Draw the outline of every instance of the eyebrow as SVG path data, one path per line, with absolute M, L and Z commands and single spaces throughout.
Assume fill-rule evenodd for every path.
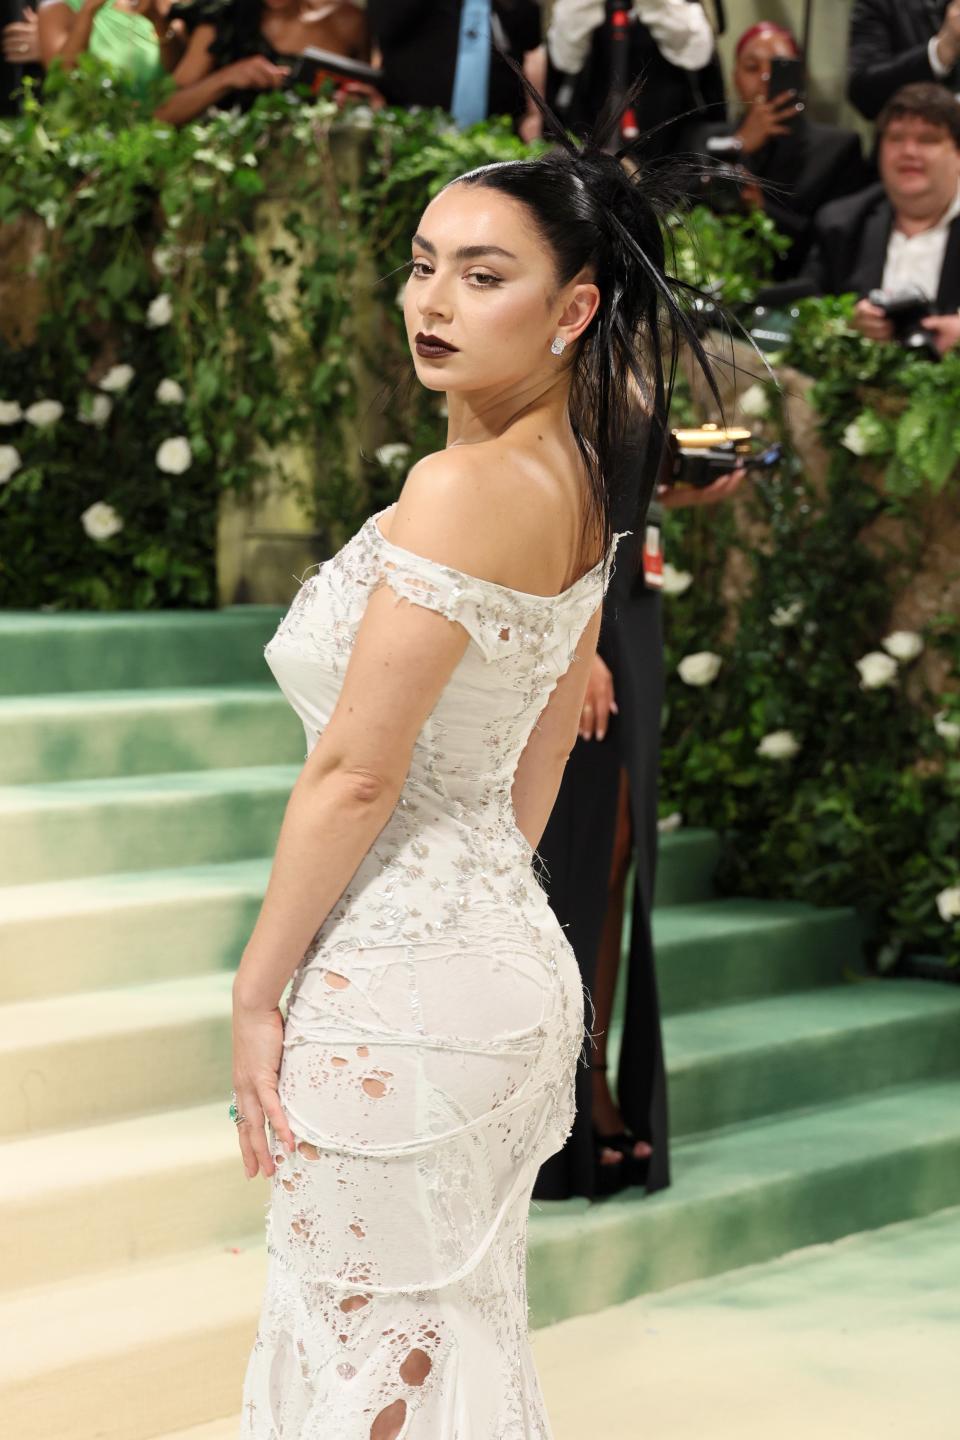
M 504 248 L 496 245 L 469 245 L 458 248 L 453 254 L 452 258 L 456 261 L 461 261 L 479 258 L 485 255 L 497 255 L 515 261 L 518 257 Z M 429 240 L 419 234 L 415 234 L 411 243 L 418 245 L 434 257 L 438 254 L 437 249 Z

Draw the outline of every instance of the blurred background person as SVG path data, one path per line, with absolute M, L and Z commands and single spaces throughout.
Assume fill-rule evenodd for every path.
M 458 125 L 466 126 L 493 115 L 510 114 L 518 131 L 524 119 L 533 115 L 519 82 L 493 46 L 493 42 L 519 64 L 542 45 L 542 15 L 539 0 L 367 0 L 371 30 L 382 57 L 384 95 L 389 103 L 401 106 L 439 107 L 451 112 Z M 529 139 L 538 128 L 531 117 Z M 536 82 L 536 74 L 526 67 L 529 77 Z
M 714 31 L 699 0 L 590 0 L 554 0 L 547 35 L 547 46 L 551 68 L 547 96 L 574 131 L 587 130 L 609 101 L 613 76 L 618 73 L 627 87 L 641 74 L 646 82 L 636 110 L 625 115 L 624 125 L 647 136 L 645 152 L 652 159 L 678 148 L 682 120 L 688 120 L 692 110 L 721 119 L 726 114 L 723 78 L 716 52 Z M 626 45 L 625 63 L 614 61 L 614 46 Z
M 860 294 L 854 322 L 867 338 L 886 342 L 894 338 L 894 326 L 884 309 L 865 297 L 877 289 L 890 296 L 916 291 L 927 297 L 936 313 L 919 321 L 942 353 L 960 343 L 960 136 L 960 104 L 944 87 L 931 83 L 905 86 L 882 111 L 877 123 L 880 183 L 826 207 L 817 218 L 817 240 L 806 271 L 820 294 Z
M 661 540 L 662 510 L 691 505 L 714 505 L 730 498 L 741 485 L 745 472 L 736 471 L 699 490 L 688 486 L 660 487 L 643 525 L 634 518 L 650 427 L 639 403 L 621 457 L 615 492 L 622 496 L 614 528 L 634 530 L 622 543 L 604 604 L 600 636 L 583 703 L 578 738 L 567 761 L 558 797 L 537 850 L 546 867 L 548 899 L 574 950 L 594 1011 L 587 1010 L 588 1042 L 577 1075 L 577 1114 L 565 1147 L 541 1167 L 533 1193 L 536 1199 L 599 1198 L 631 1185 L 652 1193 L 670 1184 L 667 1086 L 651 925 L 658 844 L 658 776 L 664 676 L 661 600 L 663 552 Z M 632 859 L 631 929 L 626 946 L 625 997 L 615 1080 L 608 1036 L 621 964 L 623 927 Z
M 790 30 L 764 20 L 746 30 L 736 43 L 733 82 L 741 113 L 733 122 L 697 122 L 685 134 L 684 145 L 692 150 L 718 154 L 727 166 L 737 165 L 743 169 L 744 181 L 736 194 L 728 182 L 706 183 L 703 200 L 719 209 L 762 209 L 792 242 L 790 250 L 775 263 L 774 280 L 781 281 L 796 277 L 802 268 L 811 242 L 815 214 L 823 205 L 864 188 L 871 179 L 859 136 L 853 131 L 810 119 L 803 94 L 793 87 L 771 94 L 771 64 L 776 60 L 800 61 L 800 46 Z
M 40 0 L 38 14 L 41 61 L 46 70 L 56 58 L 65 69 L 73 69 L 80 54 L 87 52 L 108 63 L 134 93 L 144 94 L 166 72 L 173 70 L 180 58 L 183 48 L 182 36 L 169 20 L 170 0 Z
M 855 0 L 850 20 L 847 98 L 867 119 L 874 120 L 893 95 L 906 84 L 939 81 L 955 93 L 960 92 L 960 0 Z
M 23 80 L 27 75 L 39 83 L 43 73 L 40 55 L 39 24 L 35 9 L 21 0 L 3 0 L 0 4 L 0 65 L 2 69 L 0 76 L 0 114 L 11 115 L 19 111 L 19 92 Z
M 187 123 L 212 105 L 249 107 L 261 92 L 279 88 L 296 76 L 297 62 L 309 46 L 364 63 L 371 56 L 366 18 L 361 8 L 346 0 L 312 6 L 308 0 L 195 0 L 174 6 L 173 14 L 184 19 L 191 31 L 187 49 L 173 76 L 178 91 L 157 109 L 155 118 L 176 125 Z

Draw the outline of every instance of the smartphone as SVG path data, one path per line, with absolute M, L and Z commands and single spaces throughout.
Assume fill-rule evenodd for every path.
M 768 100 L 772 100 L 776 97 L 792 90 L 796 92 L 796 99 L 799 104 L 804 105 L 805 64 L 800 57 L 775 57 L 771 60 L 767 92 Z M 801 114 L 802 109 L 788 115 L 783 122 L 792 125 Z

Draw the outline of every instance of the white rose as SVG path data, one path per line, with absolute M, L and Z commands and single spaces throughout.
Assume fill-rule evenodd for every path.
M 698 687 L 709 685 L 716 679 L 722 664 L 721 657 L 711 652 L 697 652 L 683 658 L 677 668 L 681 679 L 686 685 Z
M 923 652 L 924 644 L 922 637 L 916 632 L 904 630 L 899 630 L 891 633 L 880 642 L 887 653 L 899 662 L 909 662 L 917 658 Z
M 768 398 L 765 388 L 760 384 L 753 384 L 739 397 L 738 408 L 743 416 L 759 418 L 767 415 L 769 409 Z
M 941 919 L 946 923 L 960 918 L 960 886 L 953 886 L 942 890 L 936 897 L 937 908 Z
M 105 425 L 112 412 L 113 404 L 108 395 L 91 393 L 83 395 L 78 408 L 77 417 L 81 423 L 94 426 L 99 429 Z
M 157 246 L 153 252 L 153 262 L 156 269 L 161 275 L 170 275 L 176 267 L 176 257 L 172 248 Z
M 115 509 L 104 501 L 96 502 L 82 513 L 81 522 L 88 537 L 97 541 L 106 540 L 123 530 L 123 521 Z
M 935 715 L 933 723 L 937 735 L 948 744 L 953 745 L 960 741 L 960 723 L 949 719 L 947 711 L 940 711 Z
M 658 832 L 661 834 L 673 833 L 683 826 L 683 815 L 679 812 L 672 812 L 671 814 L 658 820 Z
M 781 730 L 768 733 L 762 738 L 756 749 L 757 756 L 774 760 L 788 760 L 793 758 L 801 748 L 799 743 L 791 731 L 787 730 Z
M 15 401 L 0 401 L 0 425 L 8 426 L 18 423 L 23 419 L 23 412 L 19 403 Z
M 383 445 L 375 451 L 375 459 L 386 468 L 391 468 L 395 465 L 402 465 L 409 457 L 411 448 L 407 443 L 398 442 Z
M 111 367 L 99 382 L 99 389 L 109 393 L 122 393 L 126 390 L 134 377 L 135 372 L 133 367 L 128 364 L 118 364 Z
M 683 594 L 689 589 L 693 582 L 692 573 L 678 570 L 668 562 L 663 565 L 662 588 L 664 594 L 678 596 Z
M 854 454 L 861 456 L 867 453 L 869 442 L 862 429 L 857 419 L 848 424 L 844 432 L 841 443 Z
M 868 690 L 881 688 L 895 683 L 898 671 L 897 661 L 888 655 L 877 651 L 867 654 L 855 663 L 861 677 L 860 688 Z
M 160 293 L 151 301 L 147 311 L 146 322 L 148 328 L 161 328 L 171 323 L 173 312 L 171 297 L 165 293 Z
M 785 607 L 777 607 L 770 616 L 770 623 L 777 628 L 789 628 L 796 624 L 804 610 L 804 601 L 798 600 Z
M 22 465 L 21 457 L 15 447 L 8 445 L 0 445 L 0 483 L 7 483 Z
M 62 403 L 55 400 L 44 399 L 36 402 L 27 408 L 24 417 L 29 423 L 39 428 L 47 427 L 59 421 L 64 412 Z
M 155 398 L 160 404 L 167 405 L 183 404 L 185 398 L 184 391 L 179 383 L 171 378 L 164 378 L 159 382 L 155 394 Z
M 190 468 L 192 461 L 192 452 L 187 438 L 183 436 L 177 436 L 168 439 L 161 443 L 156 453 L 156 463 L 159 469 L 165 473 L 176 475 L 182 474 Z

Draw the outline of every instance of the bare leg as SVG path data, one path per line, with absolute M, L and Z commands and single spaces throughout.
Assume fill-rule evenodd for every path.
M 620 1133 L 624 1127 L 622 1116 L 611 1095 L 607 1071 L 607 1041 L 620 964 L 625 888 L 632 848 L 629 784 L 626 770 L 621 767 L 614 844 L 608 888 L 608 902 L 599 946 L 595 979 L 592 995 L 595 1011 L 594 1029 L 596 1040 L 592 1051 L 593 1121 L 599 1134 L 606 1136 Z M 637 1140 L 632 1153 L 639 1159 L 652 1153 L 648 1142 Z

